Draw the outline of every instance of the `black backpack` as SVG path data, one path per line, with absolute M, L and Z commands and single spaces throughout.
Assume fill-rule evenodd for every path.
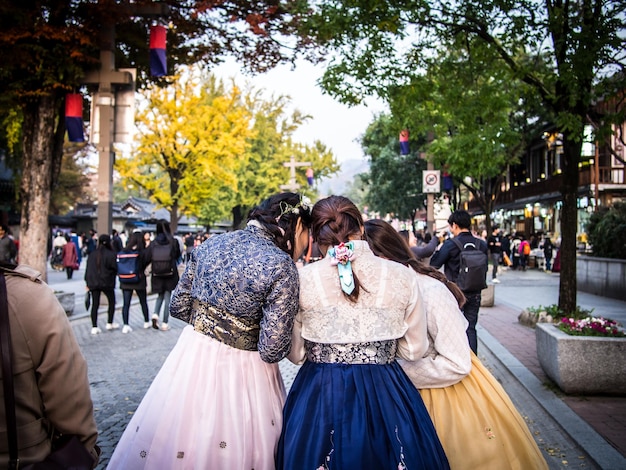
M 487 286 L 486 281 L 486 277 L 488 270 L 487 259 L 487 255 L 479 249 L 479 240 L 474 238 L 472 242 L 468 242 L 463 245 L 457 236 L 451 239 L 459 248 L 460 252 L 460 263 L 458 275 L 456 283 L 463 292 L 474 292 L 484 290 Z
M 117 271 L 120 282 L 129 283 L 135 283 L 140 280 L 139 271 L 139 253 L 136 251 L 122 252 L 117 253 Z
M 172 260 L 172 247 L 170 243 L 164 245 L 153 241 L 152 246 L 152 276 L 170 276 L 174 274 L 174 268 Z

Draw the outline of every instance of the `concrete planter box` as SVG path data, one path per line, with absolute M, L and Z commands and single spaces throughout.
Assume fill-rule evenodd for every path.
M 569 394 L 606 395 L 626 395 L 626 337 L 617 338 L 586 336 L 572 336 L 561 331 L 555 325 L 543 323 L 537 323 L 535 330 L 538 359 L 544 371 L 559 387 L 563 391 Z
M 489 284 L 486 288 L 481 291 L 481 300 L 480 307 L 494 307 L 495 291 L 495 287 L 493 284 Z
M 579 255 L 576 260 L 577 286 L 578 290 L 600 296 L 618 299 L 626 301 L 626 260 L 603 258 Z
M 54 292 L 57 298 L 68 316 L 72 316 L 75 306 L 75 294 L 72 292 Z

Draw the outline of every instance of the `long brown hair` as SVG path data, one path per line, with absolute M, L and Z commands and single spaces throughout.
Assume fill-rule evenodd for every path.
M 417 260 L 411 251 L 409 246 L 402 236 L 388 223 L 379 219 L 367 220 L 364 225 L 366 237 L 372 250 L 375 255 L 409 266 L 414 269 L 417 273 L 427 275 L 444 283 L 449 290 L 458 302 L 460 308 L 465 304 L 466 299 L 463 293 L 454 282 L 449 281 L 444 274 L 434 268 L 423 263 Z
M 312 235 L 314 240 L 321 246 L 332 247 L 349 241 L 350 238 L 361 237 L 363 225 L 363 220 L 360 212 L 353 202 L 347 198 L 342 196 L 331 196 L 320 200 L 314 205 L 312 212 Z M 360 283 L 355 273 L 353 272 L 354 283 L 355 287 L 351 294 L 343 293 L 351 302 L 356 302 L 358 298 L 361 287 Z

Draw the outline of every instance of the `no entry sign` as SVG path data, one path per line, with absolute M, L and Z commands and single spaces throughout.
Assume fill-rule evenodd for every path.
M 423 193 L 440 193 L 440 170 L 423 170 Z

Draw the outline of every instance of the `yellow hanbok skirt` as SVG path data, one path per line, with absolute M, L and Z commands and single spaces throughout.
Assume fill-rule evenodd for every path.
M 547 464 L 525 422 L 500 384 L 472 352 L 472 369 L 468 376 L 456 384 L 445 388 L 423 389 L 420 392 L 447 456 L 452 470 L 475 469 L 513 470 L 548 469 Z

